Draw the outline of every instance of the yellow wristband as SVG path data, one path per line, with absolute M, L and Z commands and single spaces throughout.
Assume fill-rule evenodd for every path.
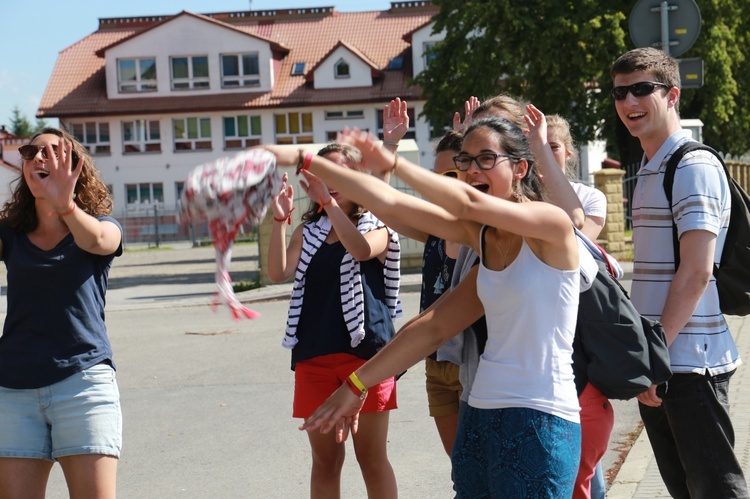
M 368 391 L 366 386 L 360 381 L 355 372 L 353 372 L 349 375 L 349 379 L 354 386 L 361 392 L 360 398 L 363 399 L 366 397 Z

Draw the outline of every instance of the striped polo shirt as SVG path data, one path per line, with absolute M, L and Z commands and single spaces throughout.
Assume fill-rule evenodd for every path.
M 720 161 L 707 151 L 696 151 L 685 155 L 676 170 L 673 192 L 673 210 L 669 206 L 663 187 L 664 172 L 668 160 L 681 144 L 690 139 L 690 131 L 682 130 L 671 135 L 647 163 L 645 155 L 637 175 L 637 183 L 633 198 L 633 211 L 634 268 L 631 294 L 634 305 L 641 314 L 655 320 L 660 318 L 674 274 L 672 219 L 677 226 L 679 236 L 689 230 L 705 230 L 717 235 L 714 259 L 718 264 L 723 247 L 730 216 L 730 199 L 727 182 Z M 718 374 L 733 370 L 741 363 L 736 346 L 720 309 L 715 281 L 713 277 L 691 318 L 670 347 L 671 364 L 674 372 L 686 372 Z

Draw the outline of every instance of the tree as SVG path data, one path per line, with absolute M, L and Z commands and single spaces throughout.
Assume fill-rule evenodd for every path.
M 33 135 L 34 129 L 27 117 L 22 114 L 18 106 L 15 106 L 12 111 L 11 126 L 11 133 L 19 137 L 29 137 Z
M 747 30 L 747 21 L 750 17 L 750 1 L 737 2 L 730 0 L 696 0 L 701 12 L 702 22 L 701 32 L 694 47 L 680 57 L 700 57 L 704 63 L 704 86 L 697 90 L 685 89 L 682 94 L 680 106 L 681 118 L 700 118 L 704 122 L 703 135 L 704 142 L 723 152 L 738 155 L 750 152 L 750 102 L 750 60 L 747 55 L 747 47 L 750 40 Z
M 610 151 L 619 150 L 621 161 L 641 155 L 636 141 L 635 145 L 618 119 L 609 93 L 612 85 L 609 69 L 617 57 L 634 46 L 628 32 L 628 17 L 637 0 L 565 0 L 561 1 L 531 0 L 522 3 L 509 0 L 433 0 L 441 8 L 435 19 L 434 32 L 445 31 L 445 40 L 435 45 L 429 67 L 413 80 L 421 88 L 426 102 L 423 114 L 435 124 L 448 123 L 453 112 L 463 109 L 463 102 L 471 95 L 486 98 L 503 92 L 533 103 L 547 114 L 557 113 L 569 119 L 575 139 L 584 142 L 598 137 L 607 139 Z M 750 150 L 750 114 L 742 111 L 750 108 L 750 63 L 742 51 L 750 39 L 741 22 L 750 18 L 750 2 L 735 2 L 731 0 L 698 0 L 704 24 L 697 43 L 684 57 L 703 57 L 706 66 L 704 87 L 696 90 L 684 90 L 681 102 L 682 118 L 699 118 L 705 123 L 703 140 L 721 150 L 737 154 Z

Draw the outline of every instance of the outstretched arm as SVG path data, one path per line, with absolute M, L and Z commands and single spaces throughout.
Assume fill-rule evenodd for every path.
M 434 351 L 449 339 L 465 329 L 485 313 L 476 293 L 476 275 L 478 267 L 474 266 L 457 287 L 445 294 L 429 308 L 401 328 L 398 334 L 377 354 L 355 372 L 357 376 L 366 387 L 371 387 L 409 368 Z M 354 434 L 357 429 L 357 414 L 363 402 L 344 384 L 326 400 L 305 422 L 299 429 L 310 431 L 318 430 L 322 433 L 327 433 L 337 425 L 336 439 L 339 443 L 347 438 L 350 427 Z
M 400 157 L 396 157 L 378 146 L 376 139 L 367 133 L 357 130 L 345 130 L 340 136 L 341 140 L 359 149 L 368 168 L 381 171 L 389 170 L 416 190 L 431 202 L 437 204 L 459 219 L 470 221 L 480 226 L 484 224 L 557 245 L 569 231 L 570 220 L 566 217 L 560 219 L 560 209 L 547 203 L 516 203 L 483 193 L 463 182 L 457 182 L 453 179 L 434 174 Z M 460 241 L 436 234 L 444 239 L 456 241 L 476 249 L 477 241 L 473 233 L 468 242 Z
M 52 208 L 68 227 L 78 247 L 90 253 L 100 255 L 108 255 L 114 253 L 120 246 L 122 239 L 122 233 L 115 223 L 107 221 L 101 221 L 78 207 L 74 198 L 74 190 L 78 179 L 82 171 L 84 159 L 80 158 L 77 164 L 73 165 L 73 144 L 65 141 L 62 137 L 58 140 L 57 149 L 59 156 L 53 151 L 51 145 L 46 145 L 47 168 L 50 174 L 45 177 L 31 176 L 30 183 L 37 184 L 37 188 L 41 190 Z
M 546 190 L 549 202 L 563 209 L 576 227 L 580 229 L 584 228 L 585 216 L 580 201 L 564 173 L 556 161 L 551 148 L 547 140 L 547 125 L 545 115 L 530 103 L 526 108 L 527 113 L 525 119 L 529 128 L 528 133 L 529 144 L 536 161 L 536 166 Z
M 342 210 L 335 199 L 330 195 L 327 185 L 319 178 L 309 171 L 302 171 L 304 179 L 300 184 L 310 199 L 318 202 L 320 206 L 326 213 L 337 236 L 349 253 L 358 261 L 366 261 L 376 257 L 384 258 L 388 243 L 388 234 L 385 228 L 371 231 L 366 234 L 362 234 L 350 218 L 349 214 Z M 338 170 L 347 170 L 349 169 L 337 165 Z M 323 159 L 318 155 L 313 157 Z
M 387 225 L 391 226 L 393 221 L 397 221 L 404 225 L 410 225 L 417 229 L 444 239 L 472 246 L 476 245 L 479 227 L 459 220 L 443 209 L 424 200 L 399 191 L 384 182 L 363 173 L 339 166 L 322 157 L 314 156 L 311 161 L 308 170 L 333 189 L 370 210 Z M 277 156 L 277 163 L 289 165 L 297 164 L 298 160 L 297 152 L 272 146 L 265 147 Z M 373 143 L 374 147 L 393 158 L 392 154 Z M 424 171 L 428 176 L 440 177 L 431 172 Z M 454 179 L 447 179 L 458 184 L 462 184 Z

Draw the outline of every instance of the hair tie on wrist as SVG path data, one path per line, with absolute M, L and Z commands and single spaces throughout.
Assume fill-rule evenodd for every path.
M 286 221 L 288 225 L 291 225 L 291 215 L 295 208 L 293 207 L 290 211 L 286 217 L 282 218 L 273 217 L 273 220 L 277 222 L 284 222 Z
M 304 157 L 303 161 L 302 154 L 303 152 L 300 148 L 300 155 L 299 160 L 295 174 L 295 175 L 299 175 L 300 172 L 308 169 L 311 163 L 313 158 L 313 154 L 308 152 Z
M 77 204 L 74 202 L 73 201 L 72 206 L 68 211 L 64 212 L 57 212 L 58 216 L 62 217 L 66 217 L 72 214 L 73 214 L 76 209 Z
M 325 206 L 331 205 L 333 201 L 333 197 L 329 197 L 329 200 L 325 202 L 322 201 L 322 198 L 319 198 L 319 207 L 317 211 L 317 213 L 321 213 L 323 210 Z
M 386 145 L 397 147 L 399 146 L 399 142 L 397 141 L 393 141 L 383 140 L 383 144 Z

